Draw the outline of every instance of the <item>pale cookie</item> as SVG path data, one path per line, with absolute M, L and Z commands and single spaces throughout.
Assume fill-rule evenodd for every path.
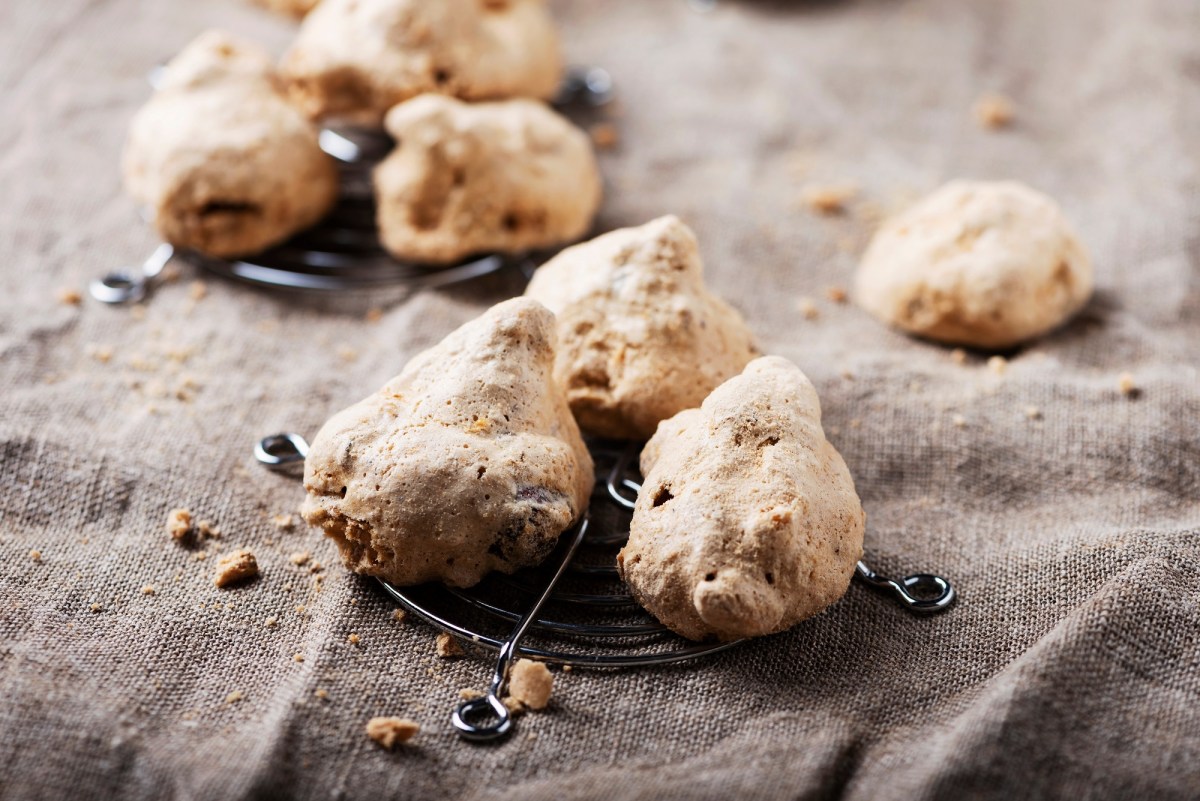
M 823 437 L 817 393 L 803 373 L 786 359 L 772 356 L 754 360 L 743 373 L 718 387 L 698 409 L 685 411 L 662 423 L 641 454 L 641 469 L 645 477 L 631 523 L 629 540 L 618 556 L 618 568 L 636 600 L 665 625 L 686 638 L 730 640 L 779 632 L 822 611 L 845 594 L 863 547 L 865 516 L 848 469 L 835 448 Z
M 560 343 L 555 364 L 555 378 L 565 387 L 572 410 L 584 431 L 600 436 L 644 440 L 653 435 L 658 423 L 685 409 L 694 408 L 718 385 L 739 373 L 758 353 L 752 336 L 740 314 L 706 288 L 695 235 L 678 217 L 664 216 L 639 227 L 617 230 L 566 250 L 538 269 L 525 293 L 556 313 Z
M 217 587 L 221 588 L 250 579 L 258 575 L 259 570 L 255 555 L 248 549 L 243 548 L 229 553 L 220 557 L 217 563 L 217 571 L 214 577 L 214 583 Z
M 576 240 L 587 232 L 601 201 L 602 188 L 595 156 L 588 136 L 545 105 L 528 99 L 474 105 L 438 95 L 425 95 L 395 107 L 387 116 L 386 128 L 397 141 L 396 149 L 376 168 L 374 175 L 378 225 L 383 246 L 398 259 L 446 265 L 481 252 L 518 253 Z
M 526 97 L 549 99 L 556 93 L 563 69 L 557 34 L 543 0 L 325 0 L 307 16 L 280 66 L 294 100 L 313 118 L 334 117 L 377 127 L 388 109 L 421 93 L 440 93 L 473 101 Z
M 544 663 L 528 659 L 519 659 L 511 668 L 508 687 L 508 696 L 523 707 L 534 710 L 543 710 L 548 704 L 553 690 L 553 676 Z
M 552 314 L 533 300 L 518 297 L 495 306 L 410 361 L 402 373 L 375 394 L 331 418 L 316 435 L 305 463 L 306 500 L 301 513 L 336 542 L 349 569 L 404 586 L 438 579 L 455 586 L 472 586 L 491 570 L 509 573 L 545 559 L 563 531 L 584 513 L 593 483 L 593 465 L 561 389 L 553 382 L 554 322 Z
M 1092 293 L 1093 281 L 1091 259 L 1053 200 L 1017 182 L 955 182 L 948 184 L 880 228 L 863 257 L 856 279 L 857 302 L 879 319 L 918 336 L 947 343 L 993 349 L 1010 347 L 1055 329 L 1084 306 Z
M 215 30 L 199 36 L 167 66 L 158 90 L 132 121 L 123 159 L 125 183 L 130 194 L 149 209 L 158 232 L 168 243 L 218 257 L 246 255 L 265 249 L 316 223 L 332 207 L 338 192 L 338 174 L 331 158 L 319 148 L 316 129 L 278 91 L 266 52 Z

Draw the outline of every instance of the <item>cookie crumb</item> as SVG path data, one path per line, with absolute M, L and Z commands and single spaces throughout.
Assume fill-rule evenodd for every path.
M 1007 360 L 1002 356 L 997 355 L 989 358 L 987 362 L 988 367 L 995 375 L 1004 375 L 1008 366 Z
M 325 689 L 319 688 L 315 690 L 314 695 L 317 699 L 324 700 L 328 698 L 328 693 Z
M 214 579 L 214 584 L 220 588 L 257 576 L 259 571 L 256 559 L 252 552 L 248 549 L 242 548 L 221 557 L 217 564 L 217 573 Z
M 1010 126 L 1015 118 L 1015 109 L 1011 100 L 1005 96 L 993 93 L 989 93 L 980 97 L 974 105 L 974 113 L 977 123 L 985 129 L 996 130 Z
M 294 611 L 298 614 L 303 616 L 306 612 L 306 607 L 303 605 L 296 605 Z
M 242 691 L 236 690 L 231 692 L 227 695 L 225 700 L 226 704 L 233 704 L 242 701 L 244 698 Z
M 1139 390 L 1132 374 L 1128 372 L 1123 372 L 1118 378 L 1118 388 L 1122 395 L 1127 397 L 1131 397 L 1137 394 Z
M 278 619 L 274 616 L 269 616 L 265 622 L 265 626 L 269 628 L 275 628 L 278 624 Z
M 962 428 L 966 427 L 967 423 L 966 419 L 963 415 L 959 414 L 955 414 L 952 418 L 952 424 L 957 428 Z
M 192 519 L 190 510 L 186 508 L 176 508 L 168 512 L 166 528 L 171 537 L 177 541 L 182 540 L 192 531 Z
M 810 320 L 814 320 L 818 318 L 820 313 L 819 309 L 813 300 L 808 297 L 801 297 L 797 303 L 797 308 L 805 319 Z
M 403 622 L 407 619 L 408 615 L 407 610 L 398 608 L 393 612 L 392 616 L 393 620 L 399 622 Z
M 829 300 L 838 304 L 845 304 L 848 300 L 848 293 L 843 287 L 837 286 L 831 286 L 826 289 L 826 295 Z
M 961 365 L 966 363 L 967 357 L 966 351 L 961 348 L 955 348 L 950 355 L 952 360 L 957 364 Z
M 310 558 L 310 553 L 306 551 L 292 553 L 289 557 L 289 561 L 294 565 L 301 566 L 308 562 Z
M 566 673 L 572 672 L 573 668 L 573 666 L 569 664 L 567 664 L 562 666 L 562 670 L 565 674 Z
M 89 609 L 94 613 L 98 613 L 104 610 L 101 604 L 95 602 L 90 605 Z
M 382 319 L 383 315 L 383 310 L 378 307 L 371 307 L 366 313 L 365 318 L 367 322 L 375 323 Z
M 189 286 L 188 294 L 191 299 L 195 301 L 203 300 L 208 295 L 208 289 L 206 283 L 198 280 L 192 282 Z
M 197 551 L 193 557 L 195 561 L 203 561 L 207 559 L 208 553 L 204 551 Z
M 205 539 L 218 538 L 221 536 L 221 531 L 212 521 L 206 520 L 200 520 L 196 525 L 197 532 Z
M 305 660 L 304 654 L 298 652 L 295 653 L 293 658 L 294 662 L 299 663 L 303 663 Z
M 588 131 L 593 143 L 598 150 L 609 150 L 613 148 L 618 144 L 619 138 L 618 131 L 615 125 L 609 122 L 601 122 L 591 126 Z
M 1042 414 L 1040 410 L 1037 406 L 1029 405 L 1024 408 L 1024 413 L 1027 418 L 1031 420 L 1037 420 L 1042 419 Z
M 285 513 L 273 515 L 272 522 L 277 529 L 284 530 L 290 530 L 294 528 L 295 524 L 295 519 L 292 514 Z
M 361 639 L 359 635 L 355 633 L 350 633 L 347 638 L 348 642 L 353 645 L 358 645 Z
M 825 216 L 839 215 L 845 212 L 847 204 L 858 194 L 858 188 L 852 184 L 832 185 L 810 185 L 803 188 L 801 196 L 802 200 L 813 212 Z
M 340 359 L 345 362 L 350 363 L 357 361 L 358 357 L 358 353 L 354 348 L 344 345 L 337 348 L 337 354 Z
M 460 657 L 464 655 L 464 651 L 456 639 L 448 633 L 443 632 L 437 635 L 435 650 L 438 657 L 448 659 Z
M 90 344 L 85 347 L 85 352 L 94 359 L 102 364 L 106 364 L 110 362 L 115 352 L 113 347 L 109 345 L 104 345 Z
M 388 751 L 392 750 L 397 743 L 405 743 L 420 731 L 420 724 L 407 718 L 391 717 L 375 717 L 368 721 L 366 728 L 366 735 Z
M 512 668 L 508 688 L 509 696 L 527 708 L 534 710 L 541 710 L 547 706 L 552 692 L 553 676 L 543 662 L 526 659 L 519 659 Z
M 482 697 L 486 694 L 474 688 L 462 688 L 457 692 L 460 698 L 465 701 L 471 701 Z
M 29 552 L 29 556 L 32 561 L 37 562 L 42 562 L 42 553 L 38 550 L 34 549 Z
M 520 701 L 510 696 L 506 696 L 500 700 L 512 716 L 516 716 L 524 714 L 527 710 L 527 707 Z
M 76 289 L 69 287 L 61 287 L 56 292 L 56 298 L 60 304 L 74 306 L 79 306 L 82 302 L 83 298 L 81 293 Z
M 152 596 L 156 594 L 156 588 L 151 585 L 146 585 L 142 587 L 141 592 L 144 595 L 148 596 Z

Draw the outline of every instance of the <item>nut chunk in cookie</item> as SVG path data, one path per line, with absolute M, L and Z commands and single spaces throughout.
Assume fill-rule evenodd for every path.
M 1039 336 L 1061 325 L 1085 305 L 1093 290 L 1093 271 L 1089 255 L 1053 200 L 1019 183 L 953 181 L 879 228 L 863 258 L 856 279 L 857 301 L 874 316 L 907 332 L 932 340 L 987 349 L 1005 349 Z
M 390 107 L 423 93 L 440 93 L 472 101 L 526 97 L 549 99 L 556 93 L 563 70 L 557 33 L 543 0 L 323 0 L 305 19 L 280 68 L 294 100 L 313 118 L 331 117 L 377 127 Z
M 492 570 L 508 573 L 544 560 L 564 530 L 583 514 L 593 483 L 593 465 L 561 389 L 553 382 L 554 323 L 552 314 L 535 301 L 518 297 L 495 306 L 410 361 L 400 375 L 370 397 L 332 417 L 317 434 L 305 464 L 305 519 L 335 541 L 349 569 L 405 586 L 437 579 L 459 587 L 472 586 Z
M 687 410 L 664 422 L 640 455 L 645 480 L 633 515 L 628 542 L 618 556 L 618 568 L 636 600 L 664 624 L 686 638 L 730 640 L 779 632 L 822 611 L 845 594 L 862 551 L 865 515 L 846 464 L 822 433 L 819 400 L 811 383 L 799 369 L 782 357 L 764 357 L 751 362 L 742 373 L 719 386 L 698 409 Z
M 565 388 L 573 412 L 584 431 L 601 436 L 644 440 L 653 435 L 660 421 L 700 404 L 715 387 L 739 373 L 758 353 L 753 337 L 739 313 L 705 287 L 697 241 L 692 231 L 675 216 L 664 216 L 642 226 L 614 231 L 563 251 L 538 270 L 525 293 L 556 313 L 559 341 L 554 375 Z
M 156 230 L 168 243 L 218 257 L 245 256 L 265 249 L 316 223 L 331 207 L 337 198 L 338 178 L 332 159 L 319 148 L 317 131 L 278 91 L 267 53 L 215 30 L 199 36 L 167 65 L 157 91 L 132 121 L 123 157 L 125 185 L 131 196 L 150 210 Z
M 374 171 L 378 226 L 384 247 L 399 259 L 446 265 L 481 252 L 517 253 L 573 241 L 587 233 L 602 197 L 601 183 L 592 145 L 585 133 L 541 103 L 525 99 L 473 105 L 438 95 L 424 95 L 395 107 L 387 116 L 387 129 L 397 141 L 397 147 Z

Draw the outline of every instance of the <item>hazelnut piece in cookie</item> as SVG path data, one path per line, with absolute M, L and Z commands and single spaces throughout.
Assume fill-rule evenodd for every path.
M 739 373 L 759 352 L 741 314 L 705 287 L 697 241 L 692 231 L 675 216 L 664 216 L 638 227 L 617 230 L 565 250 L 537 270 L 525 293 L 556 313 L 559 341 L 554 375 L 565 388 L 573 412 L 584 431 L 600 436 L 644 440 L 653 435 L 660 421 L 700 404 L 715 387 Z
M 631 522 L 629 540 L 618 556 L 618 568 L 636 600 L 667 627 L 687 638 L 729 640 L 779 632 L 822 611 L 845 594 L 862 551 L 865 516 L 848 469 L 836 449 L 824 437 L 817 394 L 804 373 L 784 358 L 771 356 L 753 360 L 742 373 L 719 386 L 698 409 L 687 410 L 662 423 L 641 454 L 641 469 L 645 478 Z
M 331 158 L 319 148 L 317 131 L 278 91 L 268 56 L 261 49 L 215 30 L 199 36 L 167 65 L 157 91 L 132 121 L 123 157 L 124 184 L 131 195 L 150 210 L 157 232 L 170 244 L 218 257 L 248 255 L 262 250 L 317 222 L 332 206 L 338 194 L 338 174 Z
M 541 561 L 551 552 L 561 533 L 583 514 L 593 483 L 593 464 L 561 390 L 553 380 L 554 316 L 536 301 L 518 298 L 498 304 L 410 361 L 401 374 L 371 396 L 332 417 L 317 434 L 305 463 L 306 500 L 301 514 L 337 543 L 347 568 L 403 586 L 439 579 L 453 586 L 472 586 L 492 570 L 508 573 Z
M 526 97 L 548 99 L 556 93 L 563 70 L 557 35 L 543 0 L 323 0 L 305 19 L 280 68 L 294 100 L 313 118 L 331 117 L 377 127 L 389 108 L 422 93 L 440 93 L 472 101 Z
M 1093 289 L 1092 265 L 1087 252 L 1053 200 L 1017 182 L 953 182 L 948 184 L 880 228 L 864 255 L 856 279 L 856 299 L 865 309 L 883 321 L 915 335 L 946 343 L 989 349 L 1006 349 L 1043 334 L 1061 325 L 1085 305 Z
M 575 240 L 587 233 L 601 200 L 602 188 L 592 145 L 586 134 L 543 104 L 529 100 L 471 104 L 438 95 L 424 95 L 393 108 L 387 117 L 386 128 L 398 142 L 395 149 L 374 171 L 378 226 L 384 247 L 398 259 L 448 265 L 470 255 L 485 252 L 519 253 Z

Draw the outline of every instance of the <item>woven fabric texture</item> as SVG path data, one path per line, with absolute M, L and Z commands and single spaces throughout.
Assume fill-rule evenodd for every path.
M 248 4 L 85 0 L 5 3 L 0 17 L 0 465 L 0 799 L 583 798 L 1186 798 L 1200 795 L 1200 5 L 1190 0 L 718 2 L 708 14 L 685 2 L 552 2 L 571 62 L 608 67 L 620 94 L 609 114 L 620 140 L 600 157 L 608 191 L 597 231 L 676 212 L 697 230 L 711 286 L 743 311 L 767 351 L 794 359 L 819 389 L 827 432 L 849 465 L 868 513 L 867 560 L 884 574 L 936 571 L 955 581 L 962 600 L 949 614 L 919 620 L 857 582 L 832 609 L 786 633 L 671 668 L 558 673 L 552 710 L 522 718 L 518 735 L 498 748 L 463 744 L 447 722 L 459 688 L 485 685 L 487 659 L 438 660 L 429 626 L 396 622 L 377 587 L 345 571 L 318 531 L 276 529 L 271 517 L 298 509 L 300 484 L 255 465 L 251 444 L 278 429 L 312 434 L 329 415 L 382 385 L 414 354 L 523 285 L 512 273 L 436 291 L 317 298 L 237 286 L 189 266 L 136 309 L 60 302 L 58 292 L 149 254 L 157 242 L 120 187 L 118 159 L 129 118 L 149 94 L 145 73 L 204 29 L 220 26 L 283 50 L 294 23 Z M 1098 293 L 1068 327 L 1008 355 L 1006 372 L 893 332 L 826 291 L 849 286 L 857 258 L 880 216 L 955 177 L 1020 179 L 1057 199 L 1095 257 Z M 183 506 L 221 528 L 220 548 L 251 547 L 263 571 L 257 582 L 224 591 L 212 585 L 216 544 L 204 561 L 165 534 L 167 510 Z M 424 728 L 412 743 L 389 754 L 366 738 L 363 725 L 375 714 L 414 717 Z M 972 116 L 972 103 L 989 90 L 1012 98 L 1017 118 L 1008 130 L 984 130 Z M 806 185 L 858 185 L 844 214 L 822 217 L 801 202 Z M 323 586 L 287 556 L 306 549 L 325 566 Z M 1139 391 L 1119 391 L 1126 371 Z

